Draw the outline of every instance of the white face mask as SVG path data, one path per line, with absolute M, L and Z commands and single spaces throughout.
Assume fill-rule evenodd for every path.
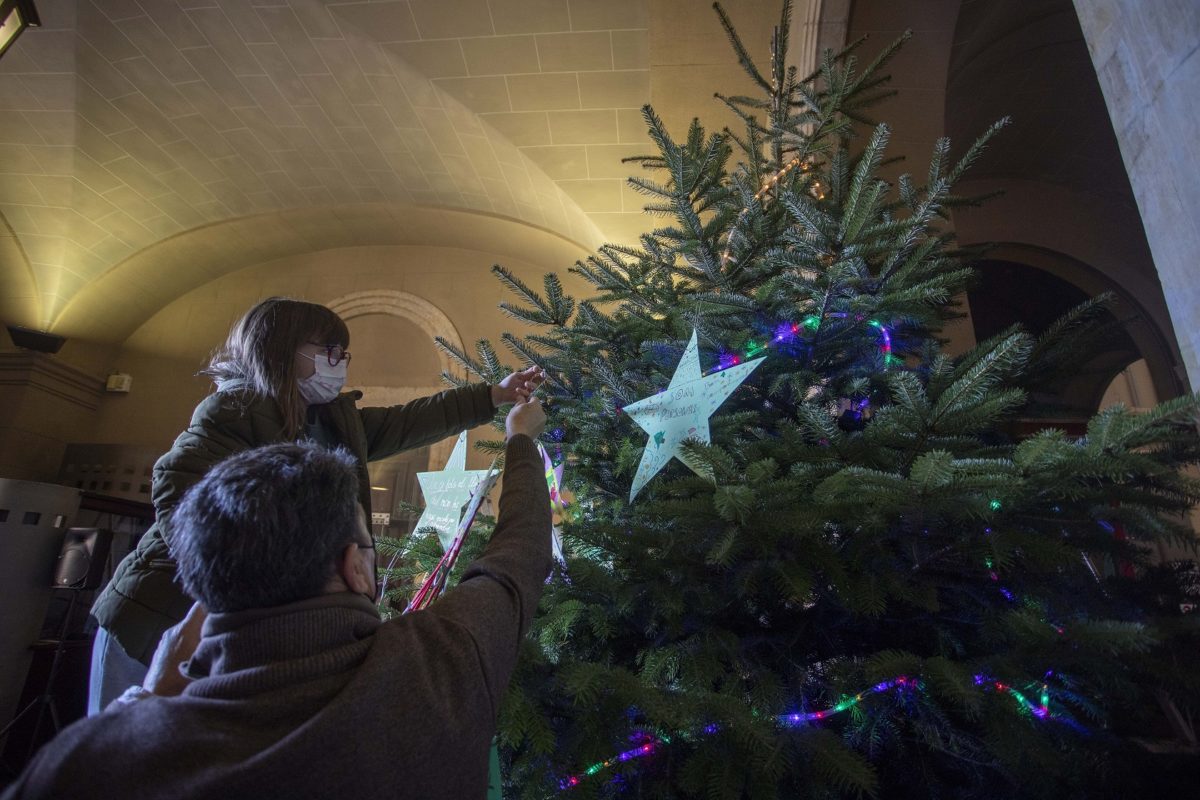
M 315 373 L 308 377 L 298 380 L 298 388 L 303 399 L 310 405 L 328 403 L 335 399 L 345 384 L 347 375 L 348 359 L 344 359 L 334 366 L 330 366 L 326 355 L 322 353 L 316 356 L 304 356 L 314 359 Z

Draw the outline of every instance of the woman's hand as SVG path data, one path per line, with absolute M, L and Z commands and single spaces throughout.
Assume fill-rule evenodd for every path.
M 512 373 L 505 378 L 498 384 L 491 386 L 491 398 L 494 406 L 498 408 L 502 405 L 528 400 L 536 388 L 544 382 L 545 378 L 544 372 L 540 367 L 532 366 L 527 369 Z

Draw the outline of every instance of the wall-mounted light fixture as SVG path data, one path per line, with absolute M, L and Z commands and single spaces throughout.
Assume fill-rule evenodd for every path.
M 8 333 L 14 344 L 21 348 L 47 353 L 57 353 L 67 339 L 61 336 L 44 331 L 36 330 L 15 325 L 6 325 Z
M 34 4 L 33 0 L 0 0 L 0 57 L 4 54 L 26 27 L 38 27 L 41 23 Z

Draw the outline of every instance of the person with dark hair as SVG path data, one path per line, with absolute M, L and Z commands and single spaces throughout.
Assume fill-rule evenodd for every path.
M 389 408 L 357 408 L 361 392 L 342 392 L 350 359 L 348 328 L 337 314 L 322 305 L 274 296 L 256 304 L 232 328 L 224 345 L 216 352 L 204 372 L 215 380 L 216 390 L 196 407 L 190 424 L 153 468 L 152 494 L 157 520 L 119 567 L 91 610 L 100 624 L 93 651 L 88 713 L 98 713 L 130 684 L 140 683 L 163 631 L 182 620 L 192 603 L 175 580 L 173 513 L 182 495 L 216 462 L 236 452 L 261 445 L 307 439 L 330 448 L 345 447 L 357 462 L 358 502 L 369 516 L 371 498 L 366 463 L 438 441 L 491 420 L 499 406 L 528 398 L 543 377 L 535 367 L 511 374 L 497 385 L 475 384 Z
M 321 594 L 343 549 L 350 541 L 371 556 L 372 542 L 356 535 L 364 526 L 357 498 L 356 460 L 344 449 L 327 450 L 313 443 L 263 447 L 221 462 L 187 494 L 174 513 L 176 572 L 185 590 L 211 614 L 281 606 Z
M 418 798 L 425 800 L 483 798 L 487 787 L 487 759 L 498 711 L 551 565 L 551 510 L 541 459 L 534 442 L 546 422 L 539 402 L 520 400 L 506 416 L 507 444 L 497 526 L 482 555 L 466 568 L 458 585 L 427 609 L 382 622 L 376 607 L 376 560 L 358 496 L 356 457 L 310 443 L 272 445 L 236 454 L 211 469 L 175 507 L 173 536 L 180 580 L 208 612 L 206 620 L 198 608 L 163 640 L 145 687 L 102 713 L 69 726 L 41 750 L 1 800 L 60 797 L 186 798 Z

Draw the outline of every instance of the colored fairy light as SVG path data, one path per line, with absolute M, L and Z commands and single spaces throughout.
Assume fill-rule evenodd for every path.
M 867 694 L 880 694 L 893 689 L 920 688 L 920 682 L 902 675 L 893 679 L 880 682 L 875 685 L 852 696 L 845 696 L 835 705 L 830 708 L 804 713 L 791 713 L 779 716 L 778 721 L 786 726 L 794 726 L 806 722 L 823 720 L 847 710 L 859 704 Z
M 624 763 L 636 758 L 647 756 L 654 752 L 655 744 L 651 742 L 647 742 L 637 747 L 623 752 L 613 758 L 594 763 L 586 769 L 579 775 L 572 775 L 560 781 L 560 790 L 566 790 L 579 785 L 582 777 L 592 776 L 610 767 L 615 763 Z M 663 742 L 670 741 L 663 738 Z
M 992 511 L 996 511 L 1000 510 L 1002 505 L 1000 500 L 994 499 L 990 501 L 989 506 Z
M 717 365 L 705 372 L 706 376 L 742 363 L 761 354 L 769 349 L 791 341 L 804 329 L 815 331 L 820 327 L 820 318 L 811 314 L 800 323 L 785 321 L 775 326 L 773 334 L 764 342 L 752 340 L 746 344 L 744 354 L 724 352 L 720 353 Z M 889 328 L 877 321 L 871 321 L 870 325 L 879 331 L 881 340 L 880 349 L 886 366 L 901 364 L 903 360 L 893 356 Z M 847 318 L 846 313 L 834 312 L 830 317 Z
M 998 583 L 1000 579 L 999 575 L 994 568 L 993 560 L 989 557 L 984 557 L 984 563 L 985 567 L 988 571 L 988 576 L 992 582 Z M 1017 602 L 1017 596 L 1006 587 L 1002 586 L 997 586 L 998 590 L 1003 597 L 1010 602 Z M 1066 631 L 1063 627 L 1043 617 L 1041 621 L 1050 626 L 1060 636 L 1065 635 Z M 1025 598 L 1025 605 L 1038 609 L 1038 605 L 1029 598 Z M 991 533 L 991 528 L 985 528 L 985 533 Z M 1052 670 L 1047 673 L 1047 678 L 1052 674 Z
M 920 679 L 905 675 L 899 675 L 889 680 L 884 680 L 852 696 L 845 696 L 835 705 L 829 708 L 806 713 L 792 712 L 776 716 L 777 721 L 785 727 L 795 727 L 807 722 L 822 721 L 856 706 L 868 695 L 884 693 L 893 690 L 924 690 Z M 1067 718 L 1054 715 L 1050 709 L 1050 695 L 1048 683 L 1041 682 L 1039 703 L 1035 703 L 1010 684 L 992 678 L 983 673 L 973 675 L 974 684 L 986 690 L 1007 694 L 1015 700 L 1021 709 L 1042 720 L 1053 719 L 1078 728 L 1077 723 Z M 616 764 L 647 756 L 655 752 L 658 745 L 671 743 L 667 736 L 659 736 L 608 759 L 594 763 L 580 774 L 585 777 L 594 775 Z M 560 790 L 566 790 L 579 785 L 581 775 L 572 775 L 560 781 Z M 714 734 L 720 729 L 719 725 L 710 723 L 701 730 L 705 734 Z M 1051 669 L 1046 674 L 1047 681 L 1053 673 Z
M 892 345 L 889 331 L 887 327 L 876 321 L 872 321 L 871 324 L 878 329 L 883 340 L 881 350 L 886 354 L 885 361 L 889 363 L 893 360 L 899 361 L 891 356 Z
M 1040 695 L 1038 704 L 1033 703 L 1020 691 L 1009 684 L 991 678 L 984 674 L 975 674 L 974 679 L 975 684 L 997 692 L 1007 694 L 1015 700 L 1021 709 L 1040 719 L 1064 719 L 1053 715 L 1049 707 L 1050 697 L 1048 684 L 1042 682 Z M 1046 673 L 1048 677 L 1053 674 L 1053 669 Z

